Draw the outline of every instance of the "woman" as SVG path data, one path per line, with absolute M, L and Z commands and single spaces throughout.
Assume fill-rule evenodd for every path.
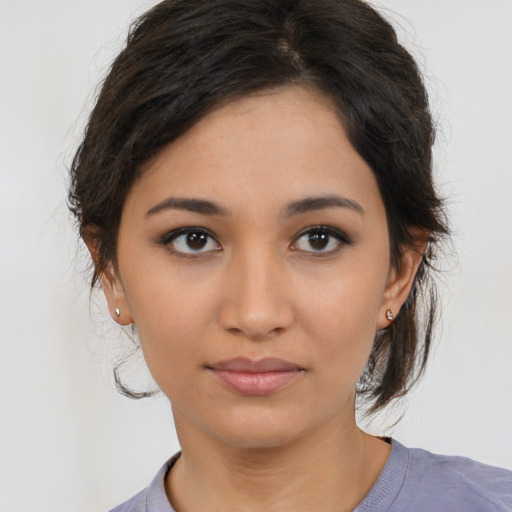
M 406 393 L 425 369 L 434 325 L 435 294 L 429 279 L 437 245 L 448 232 L 441 202 L 432 183 L 431 147 L 434 135 L 425 89 L 413 59 L 397 42 L 392 27 L 360 0 L 261 0 L 248 2 L 170 0 L 162 2 L 139 20 L 106 79 L 73 164 L 70 202 L 95 265 L 92 284 L 101 283 L 114 321 L 135 328 L 151 375 L 170 401 L 182 450 L 163 466 L 150 486 L 115 511 L 339 510 L 510 510 L 512 506 L 512 473 L 464 459 L 438 456 L 361 432 L 355 421 L 355 397 L 372 414 Z M 140 397 L 116 376 L 121 390 L 129 396 Z

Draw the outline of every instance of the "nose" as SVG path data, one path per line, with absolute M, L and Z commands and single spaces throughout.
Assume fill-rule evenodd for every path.
M 248 250 L 232 260 L 226 269 L 226 277 L 224 281 L 224 294 L 219 317 L 220 326 L 233 334 L 243 335 L 250 340 L 263 340 L 274 336 L 290 327 L 294 320 L 292 303 L 286 298 L 291 296 L 290 286 L 287 282 L 287 277 L 282 264 L 270 249 L 264 250 Z

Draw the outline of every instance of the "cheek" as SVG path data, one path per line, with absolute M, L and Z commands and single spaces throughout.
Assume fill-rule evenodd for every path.
M 307 302 L 302 305 L 307 312 L 308 323 L 305 328 L 309 331 L 309 337 L 315 340 L 315 346 L 312 355 L 316 366 L 324 368 L 326 377 L 335 382 L 346 379 L 355 383 L 363 371 L 372 348 L 376 330 L 376 324 L 384 292 L 387 268 L 385 265 L 361 261 L 361 263 L 345 270 L 343 277 L 325 283 L 321 289 L 317 289 L 317 293 L 309 293 Z
M 129 287 L 125 288 L 126 294 L 134 319 L 147 365 L 157 384 L 166 391 L 174 381 L 179 382 L 191 365 L 200 365 L 204 358 L 204 347 L 200 344 L 209 328 L 213 309 L 210 296 L 202 286 L 202 293 L 197 293 L 197 287 L 176 278 L 172 279 L 155 270 L 145 279 L 138 278 L 140 273 L 134 275 Z

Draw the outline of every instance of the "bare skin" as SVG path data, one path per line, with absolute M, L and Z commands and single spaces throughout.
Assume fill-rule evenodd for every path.
M 354 390 L 370 353 L 376 329 L 388 326 L 387 309 L 397 314 L 408 294 L 421 256 L 406 250 L 400 272 L 391 267 L 386 212 L 374 175 L 348 141 L 342 124 L 328 99 L 301 87 L 287 87 L 244 98 L 213 111 L 149 163 L 125 201 L 119 234 L 117 272 L 111 269 L 101 277 L 112 318 L 123 324 L 136 323 L 148 368 L 171 403 L 183 455 L 165 480 L 168 498 L 178 512 L 207 511 L 343 511 L 357 506 L 375 482 L 390 453 L 390 444 L 361 432 L 354 419 Z M 222 363 L 235 357 L 257 363 L 268 357 L 289 363 L 291 378 L 275 389 L 267 387 L 268 379 L 245 379 L 245 374 L 232 385 L 223 380 Z
M 199 510 L 237 512 L 268 511 L 309 511 L 313 510 L 339 512 L 353 510 L 361 501 L 378 477 L 390 453 L 390 445 L 355 428 L 351 428 L 346 432 L 332 428 L 342 423 L 336 417 L 333 422 L 304 439 L 287 446 L 271 449 L 243 449 L 221 446 L 207 452 L 201 452 L 202 443 L 195 443 L 199 436 L 193 434 L 187 443 L 188 435 L 180 436 L 180 442 L 189 448 L 187 457 L 178 460 L 167 481 L 167 494 L 175 509 L 180 512 Z M 216 493 L 211 493 L 212 474 Z

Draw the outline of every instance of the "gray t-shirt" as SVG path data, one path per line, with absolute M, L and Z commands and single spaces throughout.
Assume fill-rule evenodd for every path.
M 392 450 L 388 460 L 375 484 L 353 512 L 512 512 L 512 471 L 490 466 L 462 457 L 437 455 L 420 449 L 408 449 L 395 440 L 391 440 Z M 115 508 L 110 512 L 176 512 L 171 506 L 166 496 L 164 485 L 165 476 L 179 457 L 179 452 L 162 467 L 148 488 L 144 490 L 123 504 Z

